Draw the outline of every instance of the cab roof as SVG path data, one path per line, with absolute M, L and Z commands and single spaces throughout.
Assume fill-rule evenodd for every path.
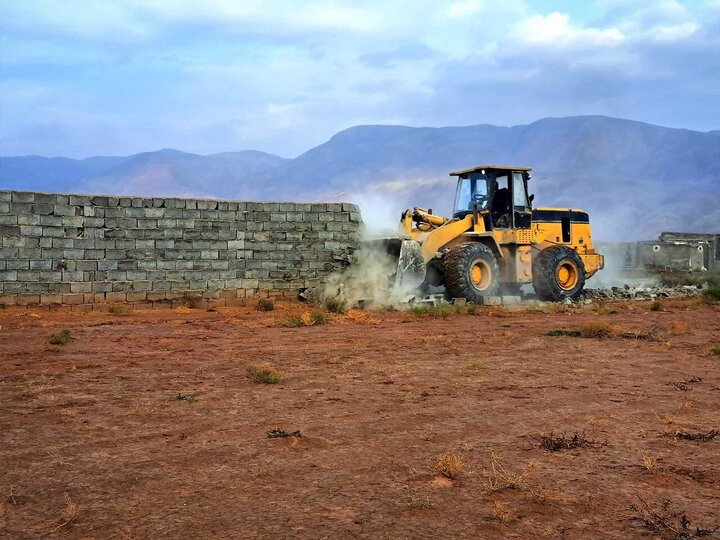
M 463 175 L 481 171 L 482 170 L 491 170 L 514 171 L 530 171 L 533 169 L 526 167 L 513 167 L 509 166 L 489 165 L 483 165 L 475 167 L 469 169 L 451 172 L 449 176 L 461 176 Z

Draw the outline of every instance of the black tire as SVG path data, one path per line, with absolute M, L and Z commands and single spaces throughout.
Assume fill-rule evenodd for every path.
M 555 246 L 545 249 L 535 256 L 532 265 L 533 281 L 533 287 L 537 295 L 544 300 L 559 301 L 569 298 L 573 299 L 579 296 L 585 284 L 585 269 L 582 260 L 576 251 L 566 246 Z
M 445 285 L 447 296 L 451 298 L 464 298 L 469 302 L 480 302 L 483 297 L 496 295 L 498 290 L 500 269 L 496 257 L 490 248 L 479 242 L 470 242 L 460 244 L 452 248 L 444 257 L 442 261 L 443 280 Z

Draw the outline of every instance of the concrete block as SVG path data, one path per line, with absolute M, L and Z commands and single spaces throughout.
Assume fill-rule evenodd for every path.
M 0 215 L 0 225 L 17 225 L 18 223 L 18 216 L 16 215 Z
M 54 204 L 49 204 L 45 203 L 43 204 L 34 204 L 32 208 L 33 214 L 40 215 L 53 215 L 55 207 Z
M 78 207 L 59 204 L 55 204 L 53 214 L 56 216 L 75 216 L 77 211 Z
M 62 294 L 62 304 L 81 304 L 84 302 L 84 298 L 83 294 Z
M 12 202 L 17 203 L 30 203 L 34 202 L 34 193 L 30 192 L 12 192 Z
M 502 305 L 502 297 L 498 296 L 486 296 L 482 298 L 480 303 L 483 305 L 494 306 L 498 306 Z
M 20 236 L 21 232 L 21 227 L 16 225 L 0 225 L 0 236 Z M 33 236 L 41 236 L 37 234 Z

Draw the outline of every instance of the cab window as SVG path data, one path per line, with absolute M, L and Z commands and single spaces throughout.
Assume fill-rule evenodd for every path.
M 523 211 L 529 207 L 523 172 L 513 172 L 512 176 L 513 180 L 513 204 L 516 211 Z

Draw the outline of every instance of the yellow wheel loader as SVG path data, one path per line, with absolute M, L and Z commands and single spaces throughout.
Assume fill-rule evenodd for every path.
M 563 208 L 532 208 L 534 195 L 527 195 L 531 168 L 488 165 L 449 173 L 458 180 L 452 218 L 433 215 L 432 210 L 417 208 L 402 213 L 400 228 L 401 237 L 382 241 L 386 250 L 397 258 L 395 291 L 408 292 L 413 289 L 444 286 L 448 298 L 464 298 L 469 302 L 481 302 L 483 297 L 501 294 L 518 294 L 521 285 L 531 283 L 540 298 L 554 301 L 577 297 L 583 289 L 585 281 L 604 266 L 604 258 L 593 247 L 588 214 L 582 210 Z

